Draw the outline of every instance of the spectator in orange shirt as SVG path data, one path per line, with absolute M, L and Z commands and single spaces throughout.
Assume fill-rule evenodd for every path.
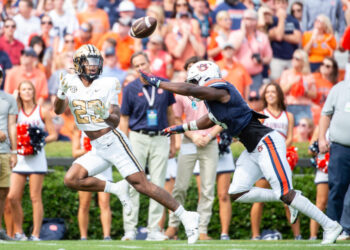
M 335 38 L 333 34 L 334 33 L 330 19 L 326 15 L 320 14 L 315 21 L 313 30 L 305 32 L 302 39 L 302 46 L 305 51 L 309 54 L 309 59 L 310 63 L 311 71 L 314 72 L 319 68 L 324 58 L 328 56 L 332 56 L 334 51 L 337 47 L 337 43 Z
M 280 80 L 280 84 L 285 96 L 286 103 L 287 107 L 287 111 L 292 113 L 295 118 L 295 125 L 297 125 L 302 118 L 314 118 L 311 109 L 312 101 L 317 95 L 317 90 L 315 82 L 313 77 L 310 73 L 310 68 L 308 60 L 308 56 L 305 51 L 299 49 L 294 52 L 292 60 L 292 68 L 285 70 L 282 74 Z
M 150 61 L 150 65 L 152 74 L 156 75 L 163 78 L 170 79 L 172 78 L 173 72 L 172 58 L 169 53 L 163 50 L 164 45 L 163 40 L 163 39 L 160 35 L 154 34 L 156 35 L 152 35 L 149 39 L 149 41 L 147 44 L 147 50 L 145 51 Z
M 223 48 L 222 54 L 224 58 L 217 63 L 221 70 L 222 77 L 227 81 L 233 84 L 237 89 L 245 100 L 248 100 L 249 92 L 249 87 L 252 83 L 252 79 L 246 69 L 241 64 L 237 62 L 233 59 L 234 49 L 232 43 L 227 43 L 222 46 Z
M 82 23 L 79 30 L 77 35 L 74 40 L 75 40 L 75 50 L 85 44 L 91 44 L 95 45 L 97 44 L 98 36 L 93 34 L 93 27 L 91 23 L 85 22 L 86 23 Z
M 87 9 L 77 14 L 77 17 L 79 24 L 84 24 L 82 23 L 88 22 L 93 25 L 93 30 L 94 34 L 101 35 L 109 31 L 110 28 L 109 23 L 109 18 L 107 13 L 103 10 L 98 8 L 97 6 L 98 0 L 85 0 L 87 4 Z
M 232 21 L 231 19 L 228 11 L 220 11 L 216 16 L 216 25 L 212 31 L 209 38 L 208 39 L 208 56 L 215 61 L 218 61 L 223 59 L 222 53 L 223 49 L 223 45 L 225 45 L 228 40 L 229 36 L 231 32 L 231 27 Z
M 22 82 L 26 80 L 31 81 L 35 85 L 36 93 L 36 98 L 37 104 L 41 105 L 48 96 L 48 86 L 46 77 L 44 73 L 39 69 L 35 67 L 35 63 L 37 59 L 37 55 L 34 50 L 30 47 L 29 47 L 21 52 L 20 65 L 12 68 L 9 70 L 6 79 L 4 89 L 7 93 L 14 94 L 16 98 L 18 94 L 18 85 Z
M 174 61 L 174 71 L 181 71 L 183 68 L 186 60 L 192 56 L 196 56 L 203 57 L 205 53 L 205 47 L 201 41 L 200 30 L 199 26 L 198 21 L 192 18 L 191 15 L 188 3 L 186 0 L 176 0 L 174 4 L 174 10 L 173 17 L 170 22 L 171 24 L 171 28 L 170 32 L 166 35 L 165 39 L 165 43 L 167 48 L 169 52 L 173 57 Z
M 324 58 L 319 70 L 320 71 L 313 74 L 316 83 L 317 91 L 317 96 L 314 100 L 313 98 L 314 103 L 323 107 L 329 92 L 334 85 L 338 82 L 338 65 L 336 61 L 332 58 L 328 57 Z
M 107 39 L 112 38 L 117 41 L 116 50 L 117 57 L 121 68 L 124 70 L 128 70 L 130 67 L 130 63 L 131 55 L 136 51 L 142 50 L 141 39 L 135 39 L 129 36 L 129 32 L 131 25 L 131 19 L 127 18 L 119 18 L 118 25 L 113 25 L 113 31 L 109 32 L 100 38 L 97 47 L 101 50 L 103 44 Z

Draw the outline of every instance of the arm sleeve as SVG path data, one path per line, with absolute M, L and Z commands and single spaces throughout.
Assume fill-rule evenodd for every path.
M 130 88 L 126 87 L 125 87 L 122 92 L 122 99 L 121 110 L 120 110 L 122 115 L 130 115 L 131 113 L 131 109 L 128 96 L 128 91 L 129 93 L 128 89 Z
M 18 113 L 18 108 L 17 103 L 14 97 L 12 96 L 10 96 L 10 105 L 9 114 L 12 115 L 17 115 Z

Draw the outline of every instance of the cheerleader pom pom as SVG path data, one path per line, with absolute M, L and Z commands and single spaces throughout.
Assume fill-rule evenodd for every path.
M 38 128 L 40 127 L 30 125 L 28 129 L 28 131 L 30 139 L 30 144 L 32 145 L 33 149 L 33 154 L 37 154 L 45 145 L 45 139 L 46 135 L 42 128 Z

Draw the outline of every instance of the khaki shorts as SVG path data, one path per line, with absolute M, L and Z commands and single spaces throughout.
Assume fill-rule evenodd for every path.
M 0 154 L 0 188 L 3 187 L 9 187 L 10 185 L 10 177 L 11 173 L 10 160 L 10 154 Z

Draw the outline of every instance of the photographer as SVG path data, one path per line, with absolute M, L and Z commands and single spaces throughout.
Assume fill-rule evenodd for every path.
M 272 50 L 267 35 L 257 30 L 257 15 L 256 11 L 248 9 L 244 11 L 240 30 L 234 31 L 230 36 L 229 41 L 233 44 L 235 51 L 235 58 L 245 67 L 252 78 L 253 82 L 250 88 L 250 98 L 254 97 L 255 101 L 259 99 L 259 90 L 262 84 L 263 77 L 262 74 L 264 64 L 269 64 L 272 57 Z

